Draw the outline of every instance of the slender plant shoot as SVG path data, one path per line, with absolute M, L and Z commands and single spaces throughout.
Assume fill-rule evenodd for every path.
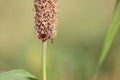
M 97 67 L 96 71 L 95 72 L 93 80 L 97 80 L 97 78 L 99 70 L 105 59 L 111 46 L 115 36 L 117 32 L 120 27 L 120 0 L 116 0 L 116 4 L 114 10 L 112 21 L 109 28 L 105 41 L 101 54 Z
M 35 16 L 35 33 L 37 38 L 42 40 L 42 54 L 41 52 L 42 56 L 41 60 L 42 62 L 41 61 L 42 65 L 42 80 L 47 80 L 46 69 L 46 46 L 47 40 L 53 40 L 56 35 L 56 31 L 57 33 L 56 28 L 57 19 L 58 9 L 58 1 L 56 0 L 34 0 Z

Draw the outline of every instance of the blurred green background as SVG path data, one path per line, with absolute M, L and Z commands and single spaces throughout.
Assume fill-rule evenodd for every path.
M 55 39 L 53 45 L 49 40 L 48 44 L 47 49 L 47 70 L 48 80 L 92 80 L 93 74 L 95 71 L 100 55 L 109 26 L 110 22 L 111 22 L 112 14 L 116 0 L 60 0 L 59 3 L 60 3 L 59 22 L 58 27 L 57 25 L 58 34 L 56 38 Z M 41 55 L 41 41 L 35 38 L 34 33 L 34 13 L 33 0 L 0 0 L 0 71 L 6 71 L 14 69 L 24 69 L 30 72 L 38 77 L 41 77 L 40 68 L 41 68 L 40 57 L 41 59 L 40 53 Z M 119 30 L 115 38 L 108 55 L 103 64 L 99 72 L 98 80 L 120 80 L 120 46 L 120 30 Z

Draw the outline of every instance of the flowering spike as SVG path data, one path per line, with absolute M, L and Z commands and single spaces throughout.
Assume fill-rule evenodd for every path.
M 48 39 L 53 39 L 55 37 L 56 33 L 56 28 L 55 28 L 57 21 L 58 6 L 58 4 L 57 0 L 34 0 L 35 14 L 35 33 L 39 40 L 40 39 L 43 41 L 50 40 Z

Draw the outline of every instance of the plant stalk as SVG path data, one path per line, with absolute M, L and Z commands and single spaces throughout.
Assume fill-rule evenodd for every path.
M 47 80 L 46 69 L 46 51 L 47 41 L 42 41 L 42 52 L 41 57 L 42 61 L 41 59 L 42 67 L 42 80 Z

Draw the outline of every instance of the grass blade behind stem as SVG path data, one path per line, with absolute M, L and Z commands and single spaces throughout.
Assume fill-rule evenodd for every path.
M 102 64 L 106 57 L 111 46 L 112 42 L 113 41 L 116 34 L 120 26 L 120 0 L 117 0 L 115 7 L 113 16 L 112 21 L 109 28 L 105 41 L 101 54 L 97 67 L 94 75 L 93 80 L 97 80 L 98 72 Z
M 106 38 L 102 52 L 99 60 L 98 66 L 102 66 L 101 65 L 103 62 L 111 46 L 111 45 L 116 33 L 120 26 L 120 0 L 118 0 L 116 4 L 117 6 L 116 5 L 116 10 L 115 10 L 111 24 L 107 34 Z

